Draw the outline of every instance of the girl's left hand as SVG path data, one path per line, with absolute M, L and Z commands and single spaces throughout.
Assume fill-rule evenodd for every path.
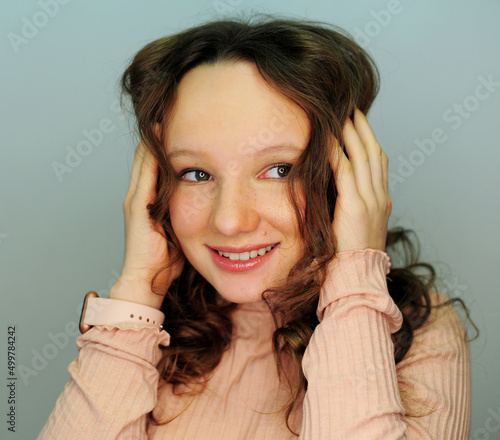
M 354 124 L 349 118 L 344 127 L 343 133 L 348 159 L 336 140 L 330 154 L 330 164 L 334 173 L 337 192 L 337 196 L 332 227 L 337 243 L 337 252 L 370 249 L 385 250 L 388 221 L 391 212 L 392 204 L 388 192 L 388 158 L 377 141 L 365 116 L 360 110 L 355 109 Z

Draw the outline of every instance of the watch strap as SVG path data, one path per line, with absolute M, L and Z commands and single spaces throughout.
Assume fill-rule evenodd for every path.
M 80 330 L 82 334 L 89 330 L 92 326 L 101 325 L 135 324 L 139 326 L 153 327 L 161 329 L 165 316 L 160 310 L 137 303 L 115 299 L 103 298 L 99 298 L 96 292 L 90 290 L 85 298 L 80 319 Z

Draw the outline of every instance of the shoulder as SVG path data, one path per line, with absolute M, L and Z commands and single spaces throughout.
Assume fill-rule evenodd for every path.
M 454 358 L 461 361 L 468 356 L 468 351 L 467 332 L 464 324 L 456 308 L 455 303 L 451 303 L 445 304 L 451 299 L 438 292 L 430 290 L 429 294 L 431 301 L 431 311 L 425 323 L 413 332 L 413 341 L 407 354 L 398 367 L 403 367 L 408 363 L 414 361 L 419 358 L 433 356 L 444 361 L 446 357 L 448 361 Z
M 450 298 L 436 291 L 430 291 L 429 296 L 431 300 L 431 312 L 427 320 L 422 327 L 415 331 L 415 336 L 423 335 L 430 332 L 441 333 L 445 333 L 459 337 L 465 337 L 465 327 L 456 307 L 457 307 L 459 303 L 450 302 Z
M 406 421 L 408 425 L 408 433 L 421 433 L 424 428 L 435 438 L 438 432 L 442 433 L 443 426 L 457 434 L 452 437 L 457 438 L 459 432 L 467 432 L 470 419 L 470 396 L 471 392 L 470 353 L 465 326 L 453 302 L 439 307 L 432 307 L 429 318 L 419 329 L 415 330 L 410 348 L 406 355 L 396 366 L 398 383 L 406 415 Z M 438 306 L 447 302 L 449 298 L 437 292 L 430 292 L 431 305 Z

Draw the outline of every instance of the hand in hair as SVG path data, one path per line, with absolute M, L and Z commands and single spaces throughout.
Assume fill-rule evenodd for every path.
M 152 292 L 151 281 L 153 277 L 165 264 L 174 260 L 178 252 L 169 245 L 162 227 L 152 222 L 146 205 L 155 201 L 158 164 L 142 142 L 136 150 L 129 186 L 123 205 L 125 221 L 125 255 L 123 269 L 118 279 L 110 291 L 109 298 L 125 300 L 139 303 L 159 309 L 162 303 L 164 295 L 173 280 L 180 275 L 184 262 L 183 256 L 170 267 L 160 273 L 154 284 L 164 294 L 156 294 Z
M 336 141 L 330 155 L 330 162 L 335 178 L 335 182 L 338 194 L 337 196 L 332 226 L 337 245 L 337 252 L 345 251 L 362 250 L 367 248 L 385 250 L 388 221 L 392 206 L 388 191 L 388 159 L 375 137 L 365 116 L 360 110 L 356 109 L 354 116 L 354 124 L 349 118 L 344 124 L 343 135 L 347 156 Z

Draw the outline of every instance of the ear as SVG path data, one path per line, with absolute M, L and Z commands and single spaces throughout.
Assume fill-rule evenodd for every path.
M 163 131 L 162 125 L 159 123 L 155 123 L 154 128 L 154 130 L 159 142 L 162 143 Z

